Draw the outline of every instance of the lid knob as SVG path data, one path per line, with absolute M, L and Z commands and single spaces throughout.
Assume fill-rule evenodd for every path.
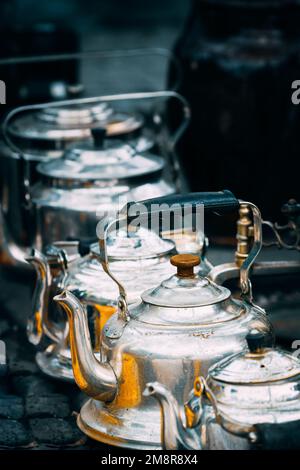
M 247 334 L 246 339 L 248 347 L 250 352 L 255 353 L 261 352 L 265 345 L 266 335 L 265 333 L 256 329 L 253 329 Z
M 196 255 L 188 254 L 179 254 L 171 257 L 170 262 L 171 260 L 171 264 L 177 267 L 177 276 L 183 278 L 195 277 L 194 276 L 194 267 L 200 264 L 200 257 Z
M 94 146 L 97 150 L 97 148 L 101 148 L 103 147 L 103 143 L 106 136 L 106 130 L 107 129 L 98 127 L 99 128 L 95 128 L 91 129 L 91 134 L 94 142 Z

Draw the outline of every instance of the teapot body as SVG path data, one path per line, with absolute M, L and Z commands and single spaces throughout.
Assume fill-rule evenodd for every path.
M 110 363 L 118 379 L 118 392 L 112 403 L 104 403 L 91 399 L 82 407 L 78 422 L 80 428 L 92 438 L 114 445 L 137 448 L 150 449 L 161 448 L 160 409 L 156 401 L 142 394 L 148 382 L 158 381 L 165 384 L 179 402 L 187 401 L 196 376 L 200 374 L 206 375 L 210 366 L 225 356 L 241 351 L 246 347 L 245 337 L 252 326 L 265 330 L 271 340 L 272 334 L 270 324 L 260 309 L 234 301 L 241 305 L 241 315 L 226 323 L 188 325 L 184 324 L 185 310 L 181 309 L 182 325 L 164 325 L 146 324 L 134 317 L 139 305 L 132 306 L 130 310 L 131 318 L 118 339 L 114 336 L 119 324 L 117 314 L 112 316 L 103 329 L 100 352 L 101 361 Z M 215 306 L 207 306 L 207 315 L 211 314 Z
M 46 374 L 52 377 L 73 382 L 74 381 L 68 332 L 68 322 L 65 314 L 57 304 L 51 300 L 63 289 L 67 289 L 79 298 L 87 315 L 94 354 L 99 355 L 100 334 L 107 321 L 116 310 L 117 305 L 118 291 L 116 286 L 103 270 L 94 252 L 92 252 L 82 257 L 79 256 L 70 262 L 66 271 L 52 268 L 52 283 L 49 289 L 48 309 L 51 321 L 55 323 L 55 330 L 61 332 L 60 337 L 43 351 L 37 353 L 36 360 L 41 370 Z M 124 282 L 128 289 L 128 301 L 130 305 L 139 301 L 141 292 L 155 285 L 158 281 L 173 274 L 174 269 L 169 262 L 170 256 L 174 249 L 174 243 L 165 240 L 162 244 L 167 252 L 159 256 L 147 258 L 127 259 L 111 259 L 112 271 Z M 204 262 L 201 268 L 207 274 L 208 267 Z M 48 253 L 53 252 L 53 247 L 48 247 Z
M 233 422 L 243 428 L 255 428 L 260 423 L 264 425 L 267 424 L 275 426 L 300 421 L 300 403 L 299 396 L 296 397 L 297 392 L 294 384 L 285 383 L 287 393 L 293 388 L 295 398 L 287 404 L 285 403 L 280 406 L 272 404 L 272 394 L 276 393 L 276 387 L 272 390 L 267 386 L 262 386 L 259 393 L 261 397 L 261 407 L 250 408 L 248 403 L 248 407 L 237 402 L 236 407 L 227 404 L 218 403 L 218 411 L 222 416 L 226 416 Z M 201 436 L 202 434 L 202 445 L 204 450 L 251 450 L 263 446 L 258 442 L 252 442 L 248 433 L 236 433 L 223 426 L 217 420 L 212 405 L 206 401 L 205 410 L 203 416 Z M 243 392 L 245 396 L 250 397 L 253 395 L 253 388 L 250 384 Z M 257 399 L 257 390 L 254 391 Z M 218 393 L 216 397 L 218 401 Z
M 114 180 L 96 183 L 86 182 L 80 187 L 54 187 L 46 181 L 37 183 L 32 189 L 32 195 L 36 224 L 33 245 L 39 250 L 44 250 L 46 246 L 58 240 L 65 240 L 69 238 L 83 239 L 96 238 L 97 224 L 109 216 L 114 216 L 120 205 L 120 201 L 131 200 L 139 200 L 145 196 L 163 196 L 175 193 L 175 187 L 165 180 L 160 172 L 149 178 L 145 177 L 134 181 L 120 181 Z
M 299 382 L 300 378 L 300 362 L 295 356 L 281 349 L 266 347 L 264 331 L 252 328 L 246 338 L 247 347 L 244 351 L 227 357 L 210 367 L 206 380 L 203 376 L 195 379 L 193 390 L 184 406 L 183 420 L 180 416 L 180 406 L 170 391 L 158 382 L 147 383 L 145 391 L 146 396 L 154 396 L 160 405 L 162 412 L 162 437 L 164 448 L 171 450 L 182 448 L 186 449 L 219 450 L 282 449 L 299 449 L 300 407 Z M 174 412 L 179 417 L 174 427 Z
M 129 143 L 140 152 L 147 151 L 155 146 L 154 131 L 145 128 L 143 115 L 121 113 L 104 103 L 95 106 L 70 106 L 66 108 L 49 107 L 17 116 L 7 129 L 7 133 L 11 142 L 19 148 L 20 152 L 9 147 L 3 140 L 0 143 L 1 191 L 2 223 L 4 227 L 0 237 L 0 262 L 4 264 L 21 264 L 25 267 L 24 258 L 29 247 L 33 246 L 38 249 L 43 249 L 50 243 L 60 240 L 65 240 L 66 236 L 89 237 L 95 235 L 96 204 L 108 202 L 110 188 L 104 189 L 91 197 L 88 202 L 79 209 L 75 207 L 79 201 L 74 202 L 74 198 L 86 199 L 86 193 L 49 188 L 41 184 L 42 176 L 37 169 L 39 164 L 50 162 L 62 157 L 67 149 L 76 142 L 84 141 L 90 138 L 91 130 L 98 127 L 105 127 L 109 137 L 119 136 L 123 141 Z M 129 191 L 125 184 L 120 194 Z M 64 198 L 67 204 L 64 208 Z M 120 192 L 115 195 L 116 200 Z M 71 197 L 73 201 L 68 205 Z

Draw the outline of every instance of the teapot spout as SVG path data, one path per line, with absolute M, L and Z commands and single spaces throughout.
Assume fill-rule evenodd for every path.
M 93 398 L 102 401 L 108 402 L 114 399 L 117 389 L 117 380 L 114 372 L 109 363 L 102 363 L 97 360 L 93 351 L 92 346 L 86 313 L 76 296 L 66 290 L 53 299 L 63 307 L 68 317 L 69 325 L 70 344 L 74 377 L 77 384 L 82 391 Z
M 200 433 L 195 429 L 187 427 L 185 416 L 181 411 L 177 401 L 169 390 L 161 384 L 157 382 L 147 384 L 143 394 L 146 396 L 152 396 L 156 398 L 159 403 L 161 409 L 162 421 L 161 425 L 162 443 L 163 449 L 168 450 L 180 450 L 184 449 L 193 450 L 197 450 L 201 449 L 201 444 Z

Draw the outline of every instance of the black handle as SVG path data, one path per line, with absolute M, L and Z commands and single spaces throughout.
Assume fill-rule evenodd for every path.
M 134 202 L 130 202 L 122 209 L 122 213 L 127 215 L 128 223 L 132 222 L 136 217 L 150 216 L 156 213 L 163 214 L 164 210 L 161 206 L 164 204 L 167 206 L 179 205 L 183 209 L 187 206 L 191 207 L 192 212 L 196 210 L 199 206 L 203 206 L 205 212 L 212 212 L 218 215 L 224 214 L 238 209 L 240 204 L 236 197 L 228 190 L 225 190 L 217 192 L 205 192 L 191 193 L 183 195 L 172 195 L 140 201 L 138 203 Z M 164 211 L 168 211 L 167 207 Z
M 284 423 L 268 423 L 258 424 L 255 426 L 258 438 L 258 445 L 265 450 L 295 450 L 300 449 L 300 420 Z

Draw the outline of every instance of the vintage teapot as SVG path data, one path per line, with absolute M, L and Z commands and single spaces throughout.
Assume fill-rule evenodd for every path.
M 65 309 L 69 319 L 70 339 L 74 377 L 79 387 L 92 398 L 82 407 L 78 420 L 79 428 L 92 438 L 110 444 L 126 447 L 152 449 L 161 448 L 160 425 L 160 410 L 158 404 L 143 395 L 143 390 L 149 381 L 161 381 L 167 386 L 178 400 L 186 400 L 196 378 L 200 373 L 205 375 L 212 364 L 224 357 L 246 348 L 246 337 L 250 329 L 256 328 L 265 331 L 267 340 L 272 342 L 272 330 L 264 312 L 252 304 L 248 271 L 261 247 L 261 236 L 259 210 L 249 203 L 253 210 L 255 239 L 252 250 L 241 268 L 241 283 L 244 300 L 233 299 L 229 290 L 212 282 L 207 278 L 194 273 L 194 268 L 199 262 L 199 256 L 181 254 L 171 258 L 171 263 L 177 267 L 177 274 L 166 279 L 161 284 L 142 293 L 142 301 L 128 308 L 126 291 L 124 286 L 111 270 L 107 255 L 106 236 L 115 223 L 108 224 L 99 240 L 100 252 L 99 257 L 106 272 L 117 283 L 119 290 L 118 311 L 108 320 L 103 329 L 100 341 L 100 360 L 94 355 L 87 320 L 82 304 L 72 293 L 65 291 L 54 299 Z M 142 203 L 147 217 L 157 211 L 161 215 L 161 207 L 177 205 L 182 209 L 189 206 L 196 210 L 203 205 L 205 210 L 221 213 L 239 208 L 239 201 L 228 191 L 213 193 L 202 193 L 153 199 Z M 121 213 L 120 221 L 132 224 L 134 220 L 129 213 L 134 204 L 128 204 L 128 213 Z
M 116 310 L 118 291 L 116 284 L 107 276 L 98 260 L 99 252 L 98 244 L 87 245 L 80 242 L 59 242 L 54 245 L 47 247 L 44 255 L 34 249 L 32 256 L 26 259 L 35 267 L 37 277 L 33 298 L 32 313 L 28 319 L 27 329 L 29 341 L 40 349 L 35 358 L 42 372 L 57 379 L 74 381 L 68 333 L 68 325 L 65 314 L 60 314 L 57 310 L 57 305 L 52 302 L 53 297 L 64 288 L 75 294 L 80 300 L 84 306 L 87 314 L 93 345 L 94 352 L 99 352 L 99 337 L 104 325 L 108 319 Z M 125 229 L 121 231 L 115 236 L 109 235 L 107 241 L 109 260 L 113 271 L 126 286 L 128 303 L 132 304 L 138 301 L 142 292 L 147 289 L 154 286 L 159 280 L 167 277 L 174 273 L 175 268 L 169 262 L 170 256 L 183 247 L 197 253 L 202 253 L 200 267 L 201 275 L 206 275 L 212 267 L 206 258 L 203 246 L 205 242 L 204 237 L 199 234 L 193 244 L 188 238 L 188 243 L 183 244 L 182 240 L 175 246 L 173 241 L 160 239 L 154 232 L 142 228 L 129 234 Z M 44 345 L 44 336 L 49 340 L 51 344 Z
M 174 154 L 175 145 L 187 126 L 189 114 L 186 102 L 175 92 L 163 92 L 135 93 L 73 100 L 22 107 L 9 113 L 3 125 L 3 133 L 9 148 L 8 163 L 18 165 L 18 172 L 13 167 L 4 175 L 1 207 L 0 242 L 2 246 L 2 258 L 12 263 L 24 260 L 32 246 L 43 251 L 47 245 L 59 240 L 64 240 L 68 237 L 81 238 L 95 236 L 95 225 L 104 213 L 118 209 L 119 198 L 138 199 L 169 194 L 175 192 L 175 184 L 179 179 L 179 173 Z M 183 121 L 169 138 L 167 155 L 170 165 L 168 169 L 171 176 L 168 182 L 162 174 L 166 167 L 166 159 L 148 152 L 153 147 L 143 126 L 143 119 L 135 115 L 122 115 L 124 120 L 108 110 L 107 103 L 117 101 L 162 100 L 173 98 L 180 101 L 185 110 Z M 31 150 L 27 150 L 24 141 L 31 143 L 50 146 L 47 156 L 43 150 L 35 151 L 31 158 Z M 18 139 L 18 132 L 24 133 L 24 139 Z M 18 175 L 18 184 L 10 179 Z M 68 142 L 68 149 L 61 153 Z M 18 188 L 13 194 L 10 188 Z M 17 119 L 18 112 L 23 114 Z M 76 139 L 76 144 L 69 146 Z M 83 129 L 79 132 L 77 125 Z M 62 138 L 64 145 L 60 144 Z
M 153 146 L 153 142 L 145 131 L 144 120 L 141 115 L 116 112 L 107 102 L 76 105 L 76 100 L 72 100 L 74 104 L 63 107 L 51 107 L 46 105 L 40 109 L 35 110 L 35 106 L 26 106 L 27 112 L 23 112 L 24 108 L 18 108 L 12 111 L 13 119 L 6 120 L 3 134 L 7 141 L 0 140 L 1 196 L 1 200 L 3 223 L 1 238 L 1 262 L 14 264 L 18 261 L 23 261 L 24 255 L 23 250 L 32 244 L 33 218 L 28 208 L 28 191 L 31 186 L 41 179 L 36 170 L 37 164 L 52 161 L 62 156 L 66 148 L 72 143 L 90 138 L 91 129 L 101 127 L 105 129 L 109 137 L 120 137 L 126 140 L 140 152 L 148 150 Z
M 148 383 L 144 393 L 147 396 L 154 396 L 159 402 L 162 409 L 162 430 L 163 448 L 171 450 L 177 449 L 242 450 L 261 448 L 266 449 L 299 449 L 300 443 L 300 360 L 293 355 L 279 349 L 265 348 L 265 333 L 256 329 L 247 334 L 248 350 L 224 359 L 210 368 L 207 378 L 199 377 L 195 380 L 194 390 L 185 406 L 185 411 L 180 410 L 178 403 L 170 391 L 158 383 Z
M 117 287 L 105 273 L 97 258 L 98 244 L 92 244 L 86 256 L 79 256 L 87 247 L 77 242 L 61 242 L 47 248 L 45 255 L 36 250 L 28 260 L 35 267 L 37 274 L 36 286 L 33 298 L 32 314 L 28 320 L 28 336 L 30 341 L 37 346 L 41 344 L 43 333 L 51 340 L 51 344 L 43 352 L 39 352 L 36 357 L 37 362 L 43 372 L 51 376 L 68 380 L 73 380 L 73 375 L 68 338 L 68 325 L 65 314 L 60 315 L 57 311 L 57 304 L 52 304 L 51 300 L 63 287 L 75 293 L 84 305 L 88 314 L 92 336 L 95 340 L 94 351 L 98 350 L 99 336 L 105 322 L 116 309 Z M 123 231 L 115 237 L 110 237 L 108 241 L 108 249 L 110 262 L 119 276 L 128 287 L 128 300 L 130 304 L 137 301 L 141 292 L 146 288 L 155 285 L 158 279 L 164 278 L 172 271 L 169 261 L 170 256 L 174 251 L 174 243 L 169 240 L 162 240 L 155 234 L 142 229 L 130 235 Z M 72 259 L 70 254 L 76 252 L 77 256 Z
M 41 181 L 34 186 L 31 191 L 31 196 L 36 212 L 36 232 L 33 246 L 43 251 L 47 245 L 59 240 L 65 240 L 69 237 L 82 239 L 95 236 L 97 223 L 105 216 L 114 214 L 119 206 L 120 201 L 133 198 L 139 200 L 146 194 L 154 196 L 166 195 L 175 192 L 175 188 L 172 182 L 167 182 L 162 175 L 165 165 L 164 160 L 160 157 L 148 153 L 138 154 L 132 146 L 119 141 L 114 141 L 103 139 L 102 129 L 97 129 L 93 131 L 93 140 L 76 146 L 66 152 L 63 158 L 50 162 L 40 164 L 37 168 Z

